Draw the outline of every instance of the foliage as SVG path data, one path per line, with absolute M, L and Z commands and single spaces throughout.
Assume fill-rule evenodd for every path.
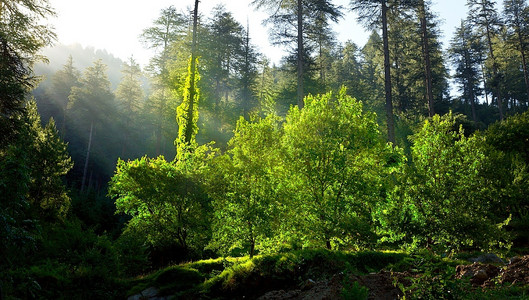
M 365 287 L 360 285 L 357 281 L 355 281 L 351 282 L 345 283 L 345 286 L 343 287 L 341 295 L 343 299 L 356 300 L 364 300 L 368 299 L 369 291 L 369 289 Z
M 193 162 L 168 162 L 161 156 L 154 159 L 144 157 L 136 160 L 127 162 L 119 160 L 115 174 L 110 182 L 109 195 L 116 199 L 116 208 L 118 213 L 124 213 L 133 217 L 126 226 L 130 230 L 142 233 L 150 244 L 156 247 L 175 244 L 184 249 L 192 248 L 200 251 L 209 236 L 209 202 L 201 183 L 198 179 L 193 166 L 186 165 Z M 204 155 L 200 159 L 205 159 Z
M 250 122 L 241 117 L 237 124 L 234 136 L 230 141 L 228 151 L 223 155 L 217 158 L 213 165 L 214 175 L 209 179 L 211 192 L 214 197 L 214 205 L 215 217 L 213 223 L 213 236 L 212 247 L 222 249 L 224 253 L 237 246 L 249 246 L 249 256 L 253 258 L 255 246 L 268 237 L 277 233 L 274 222 L 277 218 L 282 205 L 276 194 L 277 178 L 276 173 L 280 166 L 278 149 L 280 133 L 277 117 L 271 115 L 264 119 L 254 119 Z
M 373 242 L 373 234 L 371 220 L 371 214 L 380 196 L 381 175 L 385 172 L 386 163 L 393 150 L 381 140 L 375 114 L 362 111 L 362 103 L 346 95 L 344 88 L 335 97 L 330 93 L 318 96 L 309 96 L 305 99 L 306 105 L 303 110 L 294 107 L 288 113 L 284 129 L 285 133 L 282 140 L 285 156 L 285 172 L 294 201 L 290 206 L 290 214 L 304 217 L 295 219 L 308 239 L 330 248 L 332 241 L 348 241 L 357 245 Z
M 410 138 L 414 144 L 411 148 L 413 164 L 408 167 L 402 181 L 389 195 L 384 207 L 379 210 L 381 222 L 390 240 L 402 240 L 417 246 L 438 247 L 444 250 L 452 249 L 457 250 L 467 246 L 485 249 L 497 243 L 501 245 L 506 237 L 502 230 L 504 223 L 496 224 L 496 219 L 489 213 L 494 200 L 495 194 L 488 177 L 483 176 L 490 164 L 483 139 L 478 136 L 466 137 L 462 128 L 454 128 L 455 120 L 452 114 L 441 117 L 435 116 L 430 120 L 426 120 L 420 130 Z
M 177 146 L 177 160 L 182 160 L 186 152 L 194 147 L 196 142 L 195 138 L 198 131 L 198 105 L 200 97 L 200 91 L 198 87 L 198 83 L 200 80 L 200 76 L 198 72 L 198 59 L 194 63 L 190 60 L 185 84 L 183 92 L 183 102 L 178 106 L 176 119 L 179 126 L 178 133 L 178 137 L 174 144 Z M 194 70 L 190 69 L 195 66 Z

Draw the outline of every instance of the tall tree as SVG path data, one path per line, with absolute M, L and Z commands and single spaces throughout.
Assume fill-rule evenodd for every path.
M 417 13 L 420 20 L 421 30 L 422 50 L 424 63 L 426 87 L 426 92 L 428 101 L 429 115 L 431 117 L 435 114 L 433 94 L 432 87 L 432 74 L 431 67 L 430 54 L 429 35 L 427 25 L 428 8 L 424 0 L 418 0 L 417 9 Z
M 193 13 L 193 26 L 191 52 L 187 78 L 184 88 L 184 95 L 182 103 L 177 109 L 177 120 L 179 127 L 178 137 L 175 143 L 177 147 L 177 160 L 183 160 L 186 156 L 187 152 L 192 151 L 196 143 L 195 138 L 198 131 L 198 112 L 199 90 L 197 84 L 199 77 L 197 63 L 197 37 L 198 15 L 198 8 L 199 0 L 195 0 L 195 5 Z
M 520 53 L 524 75 L 525 87 L 526 85 L 527 101 L 529 106 L 529 72 L 527 62 L 527 57 L 529 54 L 529 6 L 527 5 L 525 0 L 504 0 L 504 10 L 505 22 L 508 28 L 511 42 L 515 44 Z
M 123 131 L 124 131 L 121 156 L 123 157 L 127 151 L 127 147 L 130 142 L 130 131 L 132 130 L 131 126 L 133 119 L 138 113 L 141 107 L 144 94 L 141 85 L 140 79 L 142 74 L 140 67 L 132 57 L 128 61 L 124 63 L 122 71 L 123 76 L 121 81 L 117 88 L 115 94 L 120 110 L 124 125 Z
M 253 89 L 257 79 L 257 66 L 259 55 L 257 51 L 250 42 L 250 29 L 248 23 L 245 31 L 246 35 L 244 39 L 242 50 L 242 58 L 239 64 L 240 66 L 240 77 L 239 81 L 240 89 L 238 95 L 240 99 L 239 102 L 243 116 L 247 119 L 249 119 L 249 113 L 257 104 Z
M 188 21 L 185 15 L 178 12 L 174 6 L 169 7 L 161 10 L 160 15 L 153 23 L 151 27 L 144 29 L 140 39 L 147 48 L 156 50 L 156 54 L 151 61 L 148 69 L 154 76 L 154 90 L 153 95 L 150 100 L 150 106 L 155 116 L 154 124 L 155 128 L 154 130 L 156 139 L 156 153 L 161 155 L 163 142 L 164 130 L 168 127 L 167 122 L 169 113 L 172 120 L 174 109 L 168 109 L 168 99 L 170 96 L 170 91 L 171 86 L 169 72 L 167 65 L 171 58 L 171 47 L 175 42 L 183 40 L 186 35 L 188 27 Z
M 272 14 L 265 22 L 273 25 L 271 33 L 271 38 L 274 43 L 280 45 L 293 45 L 296 60 L 297 80 L 297 104 L 301 109 L 304 105 L 303 98 L 305 95 L 304 87 L 305 73 L 307 70 L 307 59 L 309 56 L 306 43 L 306 28 L 308 20 L 313 20 L 317 17 L 327 20 L 337 21 L 341 16 L 340 7 L 335 6 L 331 1 L 327 0 L 255 0 L 251 3 L 259 9 L 262 8 L 268 11 Z
M 85 130 L 89 128 L 84 166 L 81 185 L 81 192 L 84 191 L 87 173 L 93 141 L 94 130 L 108 120 L 110 116 L 115 109 L 114 104 L 114 96 L 110 89 L 110 84 L 106 72 L 106 66 L 99 60 L 94 62 L 93 66 L 87 68 L 80 80 L 80 86 L 73 88 L 70 97 L 72 104 L 72 109 L 80 116 L 80 119 L 86 119 L 87 123 L 80 126 L 86 126 Z
M 395 144 L 395 126 L 393 110 L 390 62 L 388 31 L 388 0 L 351 0 L 351 4 L 352 10 L 358 12 L 358 20 L 364 24 L 370 29 L 374 29 L 381 24 L 382 30 L 382 35 L 384 59 L 384 71 L 385 93 L 385 101 L 386 116 L 388 141 Z
M 370 214 L 376 200 L 377 181 L 371 172 L 381 169 L 385 151 L 392 149 L 380 138 L 375 114 L 364 112 L 360 102 L 346 95 L 345 87 L 335 96 L 330 93 L 323 95 L 306 97 L 306 107 L 302 110 L 294 106 L 287 115 L 282 142 L 285 164 L 285 169 L 295 200 L 290 210 L 295 214 L 303 217 L 298 220 L 302 229 L 310 240 L 331 249 L 333 239 L 350 239 L 358 245 L 368 241 L 372 236 L 368 225 L 371 221 Z
M 0 147 L 4 146 L 14 134 L 20 124 L 14 116 L 23 111 L 26 93 L 38 83 L 32 71 L 33 64 L 43 58 L 37 54 L 40 49 L 50 44 L 55 39 L 55 35 L 48 26 L 41 25 L 42 19 L 55 14 L 47 0 L 29 0 L 25 1 L 5 0 L 0 2 L 0 87 L 0 142 Z
M 73 64 L 73 59 L 70 54 L 66 63 L 61 70 L 59 70 L 53 75 L 52 82 L 52 96 L 58 103 L 62 111 L 62 119 L 60 123 L 61 134 L 64 138 L 65 135 L 65 130 L 69 100 L 69 96 L 73 87 L 78 85 L 79 81 L 80 73 Z
M 491 60 L 492 66 L 492 88 L 494 89 L 499 111 L 500 120 L 503 120 L 504 116 L 502 96 L 498 63 L 495 56 L 494 38 L 497 36 L 498 28 L 500 25 L 500 20 L 495 8 L 496 2 L 493 0 L 467 0 L 467 5 L 469 8 L 468 16 L 472 23 L 480 32 L 486 40 L 489 52 L 487 57 Z
M 220 113 L 220 108 L 221 100 L 224 96 L 224 104 L 228 103 L 230 93 L 234 90 L 233 83 L 236 71 L 238 61 L 242 60 L 243 36 L 243 28 L 241 24 L 237 22 L 231 13 L 226 11 L 224 6 L 217 6 L 214 10 L 214 15 L 209 26 L 210 32 L 208 42 L 208 49 L 204 51 L 204 61 L 209 60 L 208 64 L 210 76 L 213 80 L 215 101 L 214 106 L 215 113 Z
M 449 54 L 456 71 L 454 78 L 456 82 L 460 87 L 459 89 L 462 93 L 463 102 L 470 102 L 472 118 L 475 123 L 477 121 L 476 110 L 476 103 L 482 91 L 480 86 L 481 76 L 481 66 L 482 62 L 480 53 L 484 50 L 480 39 L 474 38 L 470 24 L 462 19 L 460 27 L 457 28 L 454 36 L 450 43 Z

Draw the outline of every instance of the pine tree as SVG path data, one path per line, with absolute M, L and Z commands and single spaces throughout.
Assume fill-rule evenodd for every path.
M 115 93 L 115 96 L 118 101 L 118 103 L 123 121 L 124 128 L 123 129 L 124 134 L 123 136 L 121 156 L 124 157 L 127 151 L 127 147 L 130 143 L 130 133 L 133 129 L 131 127 L 134 118 L 137 118 L 141 108 L 144 95 L 141 85 L 140 79 L 142 75 L 140 67 L 131 56 L 128 63 L 124 63 L 122 71 L 123 77 Z
M 62 109 L 62 118 L 60 128 L 61 136 L 65 136 L 66 125 L 68 106 L 69 100 L 69 96 L 73 87 L 78 86 L 79 82 L 80 72 L 74 67 L 73 63 L 73 59 L 70 54 L 66 63 L 61 70 L 57 71 L 54 75 L 52 79 L 52 96 Z
M 503 120 L 504 116 L 502 96 L 500 82 L 500 77 L 498 63 L 495 56 L 495 50 L 494 40 L 498 33 L 501 23 L 495 8 L 495 0 L 467 0 L 467 5 L 469 8 L 468 16 L 472 23 L 480 32 L 486 40 L 488 48 L 488 58 L 490 59 L 492 66 L 492 77 L 491 88 L 495 91 L 494 96 L 496 97 L 500 116 L 500 120 Z
M 172 88 L 168 66 L 169 62 L 174 58 L 171 49 L 174 43 L 183 41 L 187 35 L 188 23 L 186 16 L 178 12 L 174 6 L 169 7 L 161 10 L 160 15 L 153 23 L 151 27 L 144 29 L 140 39 L 148 49 L 154 49 L 157 53 L 151 61 L 148 67 L 148 71 L 154 75 L 153 95 L 149 100 L 149 107 L 153 115 L 154 130 L 156 141 L 156 154 L 159 155 L 163 153 L 164 136 L 164 132 L 169 125 L 167 123 L 167 114 L 174 115 L 174 108 L 169 108 L 170 89 Z
M 0 124 L 0 147 L 5 146 L 14 136 L 21 125 L 15 116 L 23 111 L 26 94 L 38 81 L 33 74 L 32 69 L 33 64 L 43 58 L 37 54 L 40 49 L 50 44 L 55 39 L 55 35 L 48 26 L 41 25 L 42 19 L 55 14 L 53 10 L 49 5 L 47 0 L 29 0 L 25 1 L 5 0 L 0 2 Z
M 298 107 L 302 108 L 304 104 L 303 99 L 305 92 L 304 82 L 307 77 L 308 66 L 310 54 L 310 49 L 307 44 L 306 36 L 308 32 L 309 24 L 310 20 L 317 19 L 336 22 L 341 16 L 340 7 L 335 6 L 330 0 L 290 0 L 286 1 L 280 0 L 255 0 L 251 3 L 259 9 L 262 8 L 268 11 L 272 14 L 266 21 L 267 24 L 272 24 L 273 26 L 270 33 L 273 43 L 277 45 L 290 45 L 293 50 L 296 64 L 297 84 L 297 103 Z
M 504 0 L 504 15 L 505 22 L 509 31 L 509 41 L 514 44 L 516 48 L 520 53 L 522 66 L 524 74 L 525 87 L 526 87 L 527 104 L 529 105 L 529 73 L 527 60 L 529 53 L 529 6 L 527 5 L 525 0 Z
M 461 25 L 456 31 L 455 35 L 451 41 L 449 51 L 450 57 L 452 62 L 455 67 L 456 71 L 454 78 L 459 85 L 459 89 L 462 93 L 461 99 L 465 102 L 469 102 L 471 107 L 472 118 L 475 123 L 477 121 L 476 110 L 476 104 L 478 97 L 482 94 L 482 90 L 479 84 L 482 78 L 481 69 L 482 60 L 479 54 L 483 51 L 484 46 L 479 39 L 474 38 L 471 27 L 468 22 L 462 20 Z
M 383 43 L 384 63 L 385 103 L 387 130 L 387 137 L 389 142 L 395 144 L 395 125 L 393 109 L 391 73 L 390 68 L 390 56 L 388 32 L 388 0 L 351 0 L 352 10 L 358 12 L 358 20 L 366 25 L 369 29 L 374 29 L 380 24 L 382 28 L 382 39 Z
M 89 128 L 84 166 L 81 185 L 81 192 L 84 191 L 87 173 L 93 141 L 94 130 L 105 122 L 109 120 L 115 110 L 114 101 L 114 96 L 110 90 L 110 84 L 106 72 L 106 66 L 99 60 L 94 62 L 93 66 L 87 68 L 80 80 L 80 86 L 73 88 L 70 97 L 72 110 L 78 115 L 80 120 L 86 119 L 87 123 L 78 125 L 85 126 L 85 130 Z

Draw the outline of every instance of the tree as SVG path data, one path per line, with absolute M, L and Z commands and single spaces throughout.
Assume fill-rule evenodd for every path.
M 131 127 L 133 118 L 138 115 L 141 108 L 144 95 L 141 85 L 140 79 L 142 75 L 140 67 L 131 56 L 129 63 L 124 63 L 122 71 L 123 76 L 121 81 L 117 88 L 115 94 L 121 114 L 124 120 L 124 132 L 122 144 L 122 150 L 121 155 L 124 156 L 127 148 L 127 144 L 129 143 Z
M 375 114 L 364 112 L 362 103 L 346 95 L 346 90 L 342 89 L 335 97 L 332 93 L 318 96 L 305 97 L 306 107 L 302 110 L 294 106 L 287 115 L 282 142 L 285 159 L 284 163 L 287 180 L 296 200 L 290 208 L 300 224 L 302 231 L 309 240 L 330 249 L 333 241 L 362 245 L 373 241 L 373 235 L 370 216 L 377 201 L 379 183 L 377 177 L 386 165 L 386 155 L 392 151 L 390 146 L 386 146 L 379 133 Z
M 57 71 L 53 76 L 52 87 L 52 96 L 58 103 L 62 111 L 62 119 L 60 125 L 61 130 L 60 131 L 63 138 L 65 136 L 67 113 L 68 110 L 69 96 L 73 87 L 77 86 L 79 82 L 80 72 L 74 67 L 73 63 L 73 59 L 70 54 L 66 63 L 61 70 Z
M 239 64 L 240 72 L 239 86 L 241 86 L 238 95 L 239 99 L 239 106 L 241 107 L 242 115 L 247 119 L 249 119 L 249 115 L 253 108 L 257 107 L 257 100 L 254 93 L 254 89 L 257 79 L 258 74 L 257 71 L 257 63 L 259 58 L 259 54 L 253 45 L 250 44 L 250 31 L 248 23 L 245 33 L 246 33 L 241 53 L 243 58 Z
M 86 152 L 81 185 L 81 192 L 83 192 L 85 185 L 88 167 L 93 140 L 93 135 L 95 127 L 100 125 L 109 120 L 109 116 L 112 115 L 115 109 L 114 102 L 114 96 L 110 90 L 110 83 L 106 74 L 106 66 L 99 60 L 94 62 L 93 66 L 87 68 L 80 80 L 80 87 L 73 87 L 70 97 L 72 104 L 72 110 L 86 118 L 87 123 L 78 125 L 89 127 L 88 139 L 87 143 Z
M 527 5 L 525 0 L 504 0 L 504 19 L 509 31 L 510 37 L 509 39 L 511 43 L 515 44 L 517 49 L 520 53 L 523 71 L 527 97 L 527 102 L 529 105 L 529 72 L 527 64 L 527 57 L 529 49 L 529 23 L 528 25 L 529 17 L 529 7 Z
M 175 6 L 171 6 L 161 10 L 160 15 L 153 23 L 153 26 L 145 29 L 140 37 L 141 40 L 147 48 L 154 49 L 158 52 L 150 63 L 149 70 L 154 76 L 154 91 L 149 103 L 149 107 L 153 112 L 155 120 L 154 119 L 156 142 L 156 152 L 158 155 L 162 153 L 162 146 L 164 131 L 167 127 L 167 115 L 174 116 L 174 108 L 170 109 L 168 102 L 170 95 L 169 89 L 172 88 L 170 80 L 169 71 L 167 66 L 170 60 L 174 58 L 172 55 L 171 49 L 174 43 L 181 41 L 186 37 L 188 26 L 188 21 L 186 16 L 176 11 Z
M 392 96 L 390 62 L 389 45 L 388 32 L 388 20 L 387 16 L 388 10 L 388 0 L 351 0 L 352 10 L 358 12 L 358 20 L 366 25 L 368 28 L 373 29 L 379 24 L 381 24 L 382 30 L 382 35 L 384 59 L 385 104 L 388 141 L 395 144 L 395 129 Z
M 495 92 L 501 121 L 504 117 L 502 96 L 500 82 L 500 77 L 498 63 L 496 60 L 494 48 L 494 38 L 496 37 L 500 24 L 500 20 L 495 9 L 495 0 L 467 0 L 467 5 L 469 8 L 468 16 L 474 26 L 480 30 L 480 34 L 485 37 L 488 48 L 488 57 L 491 61 L 492 67 L 492 88 Z
M 234 19 L 233 15 L 225 10 L 224 6 L 217 6 L 214 10 L 214 15 L 209 26 L 209 32 L 208 47 L 204 51 L 204 58 L 211 60 L 206 63 L 213 81 L 211 84 L 214 85 L 213 97 L 215 98 L 214 109 L 216 113 L 221 113 L 220 104 L 223 97 L 226 106 L 228 103 L 230 94 L 235 88 L 233 85 L 238 61 L 242 60 L 243 36 L 243 27 Z
M 197 151 L 191 155 L 198 155 L 193 160 L 168 162 L 161 156 L 154 159 L 145 157 L 127 162 L 118 159 L 116 171 L 109 184 L 109 195 L 115 199 L 117 213 L 124 213 L 133 217 L 127 224 L 127 230 L 140 233 L 145 237 L 149 244 L 156 248 L 162 248 L 175 244 L 184 251 L 193 250 L 202 250 L 208 238 L 209 226 L 209 201 L 198 178 L 199 174 L 191 170 L 199 170 L 205 159 L 205 152 Z
M 412 137 L 411 157 L 414 163 L 407 167 L 402 180 L 389 195 L 388 199 L 379 210 L 380 215 L 376 218 L 382 222 L 383 233 L 389 241 L 396 241 L 417 247 L 433 247 L 439 251 L 458 250 L 464 247 L 474 247 L 485 249 L 505 242 L 506 236 L 502 230 L 503 220 L 498 221 L 490 211 L 499 191 L 493 190 L 496 183 L 483 175 L 491 165 L 484 139 L 479 136 L 466 137 L 462 127 L 457 125 L 456 119 L 451 113 L 442 117 L 438 115 L 424 122 L 422 126 Z
M 259 9 L 263 8 L 273 14 L 265 22 L 273 25 L 271 36 L 274 44 L 283 45 L 294 45 L 297 76 L 297 104 L 301 109 L 304 105 L 303 101 L 304 95 L 304 81 L 306 77 L 307 66 L 309 54 L 306 43 L 305 37 L 307 33 L 307 20 L 314 20 L 316 16 L 321 20 L 331 20 L 335 22 L 341 17 L 340 7 L 337 7 L 328 0 L 291 0 L 287 1 L 273 0 L 255 0 L 251 3 Z
M 20 124 L 15 116 L 23 111 L 25 97 L 28 91 L 36 85 L 37 81 L 32 72 L 32 65 L 43 57 L 38 55 L 40 49 L 50 44 L 56 38 L 50 27 L 39 24 L 43 18 L 55 15 L 47 0 L 33 0 L 23 1 L 5 0 L 0 3 L 0 87 L 0 140 L 0 147 L 4 147 L 17 131 Z
M 35 244 L 35 230 L 36 220 L 30 213 L 30 201 L 28 195 L 32 179 L 32 151 L 37 141 L 33 140 L 35 134 L 31 133 L 29 113 L 25 106 L 28 91 L 34 87 L 37 81 L 33 74 L 32 67 L 34 63 L 42 58 L 37 53 L 44 47 L 51 44 L 55 37 L 49 26 L 42 25 L 42 20 L 55 14 L 46 0 L 36 0 L 20 1 L 6 0 L 0 2 L 0 244 L 0 265 L 3 270 L 7 270 L 16 263 L 18 258 L 23 258 Z M 0 281 L 0 291 L 4 284 Z
M 63 177 L 73 168 L 73 163 L 67 151 L 67 145 L 61 139 L 58 134 L 53 118 L 49 120 L 46 126 L 42 128 L 40 116 L 38 114 L 35 101 L 31 101 L 26 105 L 27 115 L 26 125 L 29 127 L 27 139 L 33 142 L 26 151 L 31 154 L 30 159 L 31 171 L 29 175 L 31 179 L 31 183 L 29 186 L 28 196 L 33 209 L 38 216 L 48 220 L 52 220 L 65 217 L 70 205 L 70 200 L 63 182 Z
M 420 20 L 421 30 L 422 50 L 424 63 L 426 87 L 426 93 L 428 101 L 429 115 L 431 118 L 435 114 L 433 94 L 432 87 L 432 76 L 430 56 L 430 50 L 429 35 L 427 26 L 427 22 L 428 10 L 424 0 L 418 0 L 417 9 L 417 13 Z
M 454 38 L 451 41 L 449 51 L 452 62 L 456 68 L 455 81 L 460 85 L 459 89 L 462 93 L 462 99 L 466 102 L 470 102 L 471 108 L 472 119 L 475 123 L 477 121 L 476 110 L 476 103 L 482 91 L 479 84 L 482 76 L 481 71 L 481 65 L 482 63 L 480 54 L 483 50 L 483 45 L 480 40 L 474 37 L 469 23 L 462 20 L 461 25 L 456 31 Z
M 193 29 L 191 55 L 188 72 L 188 77 L 186 80 L 184 95 L 184 100 L 177 110 L 177 120 L 180 127 L 178 136 L 179 140 L 182 145 L 190 146 L 194 139 L 198 130 L 197 122 L 198 120 L 198 109 L 199 91 L 197 85 L 199 78 L 197 64 L 197 35 L 198 13 L 198 5 L 199 1 L 195 0 L 195 7 L 193 13 Z M 177 152 L 177 156 L 182 154 Z
M 250 259 L 254 256 L 256 248 L 275 233 L 274 224 L 281 206 L 276 191 L 278 177 L 275 171 L 279 166 L 279 150 L 280 134 L 278 117 L 271 115 L 264 119 L 253 119 L 247 122 L 242 116 L 238 121 L 234 136 L 229 142 L 227 152 L 214 162 L 210 189 L 214 198 L 213 204 L 215 212 L 215 217 L 213 223 L 213 239 L 210 247 L 222 250 L 228 254 L 230 249 L 242 246 L 249 248 Z

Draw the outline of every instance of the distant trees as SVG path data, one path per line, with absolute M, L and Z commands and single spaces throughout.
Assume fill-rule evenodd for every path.
M 86 122 L 77 122 L 78 129 L 88 133 L 86 142 L 87 144 L 82 179 L 80 187 L 81 192 L 84 190 L 93 142 L 94 130 L 103 129 L 104 124 L 110 121 L 109 115 L 115 114 L 116 107 L 114 101 L 114 95 L 110 89 L 110 83 L 106 74 L 106 66 L 98 59 L 93 66 L 86 69 L 83 75 L 80 79 L 80 83 L 78 87 L 74 87 L 70 95 L 70 99 L 73 111 L 79 115 L 85 116 L 78 119 Z M 81 136 L 85 136 L 83 133 Z
M 80 73 L 75 67 L 73 63 L 73 59 L 70 54 L 66 63 L 61 70 L 57 71 L 53 76 L 52 81 L 52 85 L 53 89 L 51 97 L 56 101 L 62 111 L 62 117 L 60 123 L 60 131 L 63 138 L 65 135 L 67 119 L 68 106 L 69 102 L 70 104 L 69 97 L 73 88 L 79 84 Z
M 128 62 L 124 63 L 122 71 L 123 77 L 115 92 L 115 96 L 117 101 L 118 110 L 122 119 L 124 128 L 122 145 L 121 158 L 128 152 L 127 148 L 130 143 L 131 132 L 132 130 L 139 131 L 139 126 L 132 126 L 134 121 L 139 119 L 140 111 L 144 106 L 144 93 L 140 81 L 142 74 L 140 67 L 132 57 L 131 57 Z

